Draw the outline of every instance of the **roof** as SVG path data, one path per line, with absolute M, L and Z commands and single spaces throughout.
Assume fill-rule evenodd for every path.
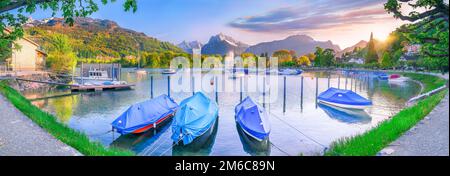
M 23 39 L 36 46 L 39 47 L 40 45 L 30 39 L 29 39 L 25 37 L 20 38 Z M 12 31 L 11 29 L 7 28 L 5 28 L 5 31 L 9 33 L 13 32 Z

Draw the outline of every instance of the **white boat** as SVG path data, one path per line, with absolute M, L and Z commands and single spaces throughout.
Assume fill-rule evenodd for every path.
M 94 69 L 90 69 L 88 72 L 88 76 L 86 77 L 77 77 L 74 79 L 86 81 L 92 81 L 90 80 L 97 81 L 111 81 L 111 79 L 112 78 L 108 77 L 108 72 L 104 70 Z
M 390 83 L 401 83 L 407 81 L 408 79 L 409 78 L 405 77 L 395 74 L 394 74 L 390 76 L 388 80 Z
M 175 74 L 177 71 L 174 69 L 166 69 L 161 72 L 163 74 Z

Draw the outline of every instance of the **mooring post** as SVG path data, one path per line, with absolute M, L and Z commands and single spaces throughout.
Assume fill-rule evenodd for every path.
M 340 75 L 338 75 L 338 89 L 340 89 Z
M 191 86 L 192 90 L 192 95 L 196 94 L 195 93 L 195 77 L 192 77 L 191 81 L 192 80 Z
M 300 101 L 301 106 L 301 109 L 303 109 L 303 92 L 304 82 L 303 84 L 304 80 L 303 82 L 304 78 L 305 77 L 301 76 L 301 88 L 300 92 L 301 96 L 300 94 L 301 102 Z
M 263 76 L 263 106 L 265 109 L 265 84 L 266 82 L 265 78 L 267 77 Z
M 287 112 L 286 111 L 286 76 L 284 76 L 284 80 L 283 95 L 283 113 Z
M 214 80 L 215 84 L 215 95 L 216 103 L 218 103 L 218 86 L 217 75 L 215 78 L 215 82 Z
M 168 97 L 170 97 L 170 91 L 171 93 L 170 88 L 170 76 L 168 76 L 168 84 L 167 82 L 168 86 Z
M 318 79 L 320 78 L 316 77 L 316 86 L 315 99 L 316 106 L 317 108 L 317 104 L 318 90 Z
M 330 88 L 330 83 L 331 75 L 329 75 L 328 78 L 328 88 Z
M 240 77 L 240 102 L 242 102 L 243 96 L 243 84 L 242 77 Z
M 150 76 L 150 84 L 151 88 L 150 86 L 151 92 L 151 98 L 152 100 L 154 96 L 153 89 L 153 76 Z

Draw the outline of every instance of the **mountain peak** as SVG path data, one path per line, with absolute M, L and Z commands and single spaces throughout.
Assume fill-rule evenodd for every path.
M 230 53 L 228 52 L 232 52 L 235 54 L 240 54 L 249 46 L 246 44 L 241 42 L 234 39 L 233 38 L 222 33 L 220 33 L 216 35 L 211 37 L 208 42 L 202 49 L 202 53 L 205 54 L 219 54 L 224 55 Z

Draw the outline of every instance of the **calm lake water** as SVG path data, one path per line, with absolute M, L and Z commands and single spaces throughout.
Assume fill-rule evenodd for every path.
M 84 132 L 93 140 L 98 141 L 107 146 L 115 146 L 129 149 L 140 155 L 290 155 L 314 155 L 321 154 L 326 146 L 328 146 L 337 139 L 362 133 L 394 115 L 404 107 L 406 101 L 420 92 L 420 85 L 412 81 L 408 81 L 402 84 L 391 84 L 386 81 L 380 81 L 372 75 L 362 74 L 344 74 L 340 72 L 306 72 L 298 76 L 286 76 L 286 99 L 285 112 L 283 112 L 283 76 L 278 76 L 278 89 L 266 93 L 266 98 L 262 99 L 262 94 L 257 92 L 243 93 L 243 97 L 248 96 L 259 99 L 269 112 L 272 129 L 270 136 L 270 144 L 265 146 L 256 146 L 237 128 L 234 117 L 234 108 L 240 101 L 240 91 L 218 93 L 219 115 L 217 127 L 204 146 L 196 147 L 184 147 L 174 146 L 170 139 L 171 133 L 170 122 L 158 128 L 141 135 L 121 135 L 117 133 L 112 134 L 110 123 L 132 104 L 149 99 L 151 95 L 150 87 L 150 76 L 154 81 L 154 88 L 153 93 L 155 97 L 162 94 L 167 94 L 167 75 L 155 73 L 140 74 L 124 70 L 121 76 L 123 80 L 136 84 L 133 90 L 78 93 L 71 94 L 69 90 L 45 89 L 24 91 L 23 94 L 37 106 L 57 116 L 58 120 L 77 130 Z M 350 76 L 347 80 L 347 89 L 351 89 L 364 97 L 371 99 L 374 105 L 363 113 L 341 116 L 344 112 L 325 106 L 316 104 L 316 79 L 318 78 L 318 93 L 325 91 L 328 87 L 328 82 L 331 87 L 345 88 L 346 76 Z M 171 92 L 171 96 L 177 103 L 192 95 L 192 92 Z M 224 82 L 231 85 L 238 85 L 240 81 L 236 79 L 225 78 Z M 208 92 L 209 97 L 214 101 L 216 96 L 214 92 Z M 246 78 L 259 77 L 265 77 L 262 75 L 249 74 Z M 303 77 L 303 101 L 301 97 L 301 77 Z

